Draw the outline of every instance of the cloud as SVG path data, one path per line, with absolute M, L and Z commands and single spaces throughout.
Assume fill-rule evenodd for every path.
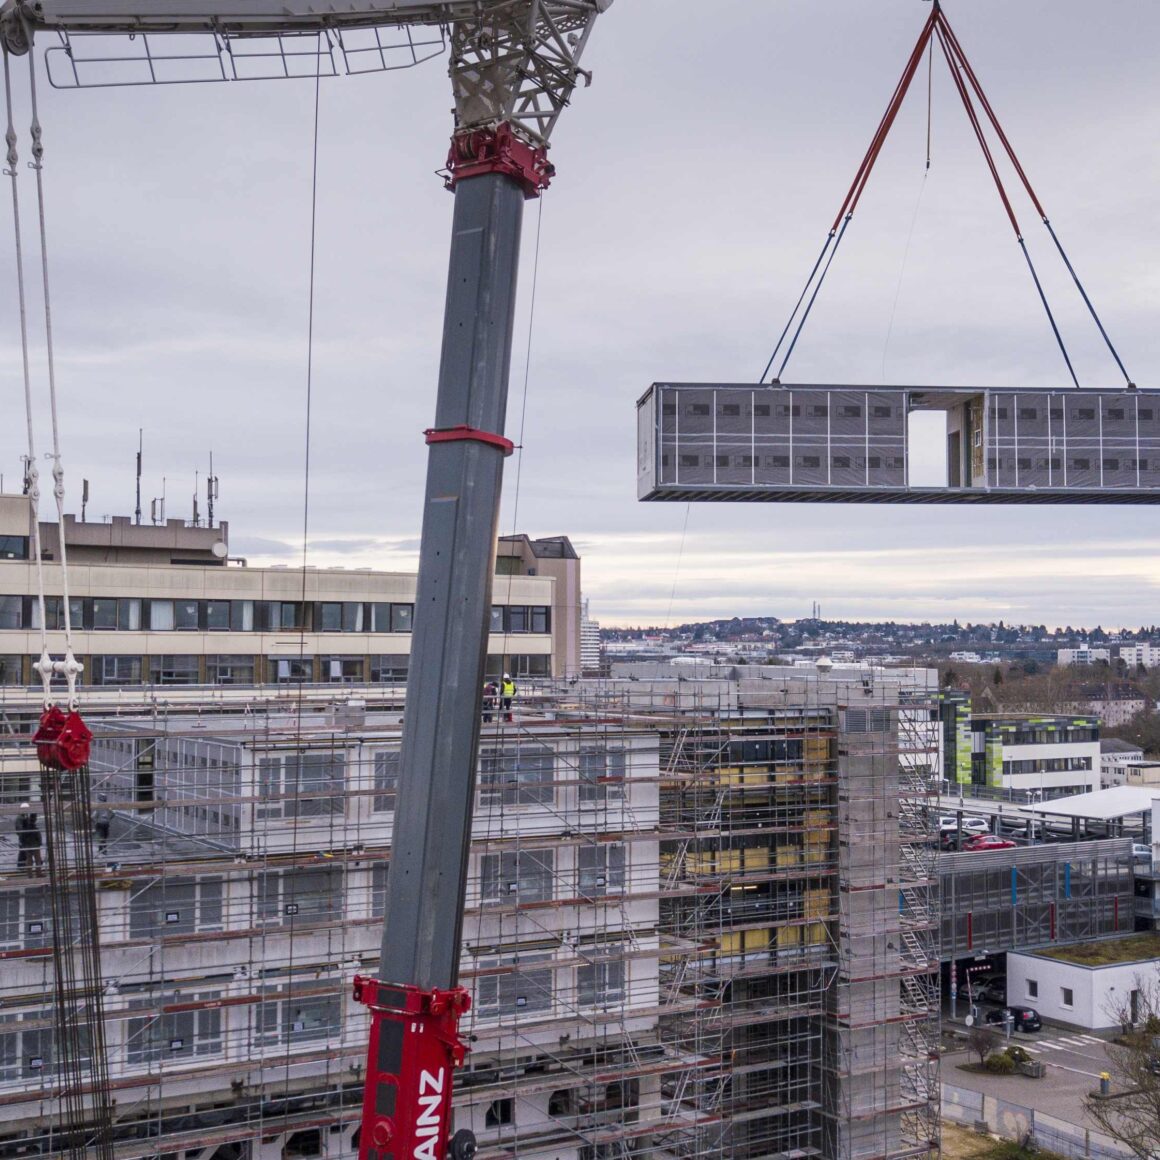
M 1150 515 L 1142 509 L 866 509 L 638 504 L 635 495 L 635 401 L 653 380 L 753 382 L 767 359 L 873 131 L 923 16 L 911 0 L 794 5 L 718 0 L 709 19 L 695 0 L 632 0 L 600 17 L 585 62 L 595 75 L 561 120 L 552 149 L 559 173 L 544 201 L 527 208 L 507 428 L 524 450 L 508 463 L 499 529 L 573 536 L 595 615 L 607 620 L 744 613 L 805 614 L 814 598 L 833 608 L 913 619 L 949 614 L 1082 622 L 1152 619 L 1156 590 L 1146 563 Z M 303 529 L 308 376 L 310 383 L 310 531 L 317 564 L 412 569 L 422 517 L 427 454 L 422 432 L 433 423 L 453 202 L 435 177 L 450 130 L 446 69 L 436 62 L 410 71 L 327 82 L 322 93 L 312 364 L 308 365 L 313 87 L 308 84 L 212 85 L 41 94 L 64 460 L 71 494 L 91 480 L 90 517 L 132 511 L 137 430 L 145 430 L 144 502 L 165 492 L 170 515 L 187 515 L 212 453 L 235 551 L 252 559 L 293 560 Z M 886 147 L 788 369 L 798 381 L 1059 386 L 1069 381 L 1027 269 L 946 77 L 935 72 L 933 162 L 926 172 L 926 93 L 913 95 Z M 1160 6 L 1121 6 L 1114 20 L 1095 20 L 1082 0 L 1052 4 L 1052 53 L 1042 53 L 1042 6 L 979 0 L 953 20 L 1135 382 L 1160 384 L 1160 236 L 1142 230 L 1160 187 L 1160 152 L 1143 148 L 1160 116 L 1152 56 L 1160 34 Z M 1116 370 L 1037 217 L 1018 196 L 1020 220 L 1084 385 L 1115 385 Z M 0 426 L 0 467 L 15 480 L 25 445 L 14 280 L 0 278 L 0 396 L 12 421 Z M 40 447 L 47 437 L 43 357 L 35 360 Z M 12 270 L 11 233 L 0 239 L 0 263 Z M 37 303 L 36 262 L 29 262 L 30 303 Z

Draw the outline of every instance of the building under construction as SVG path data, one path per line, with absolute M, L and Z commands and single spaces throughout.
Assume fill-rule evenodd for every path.
M 483 1158 L 774 1157 L 879 1158 L 930 1155 L 937 1139 L 938 931 L 931 737 L 925 674 L 866 671 L 850 681 L 791 671 L 770 679 L 594 682 L 524 691 L 513 720 L 484 722 L 460 973 L 474 998 L 467 1025 L 472 1051 L 456 1093 L 456 1126 L 475 1130 Z M 87 785 L 22 780 L 8 815 L 33 816 L 56 856 L 39 866 L 10 840 L 0 871 L 0 1101 L 6 1106 L 0 1156 L 78 1154 L 77 1123 L 108 1136 L 115 1157 L 226 1160 L 355 1155 L 368 1024 L 349 982 L 376 967 L 399 763 L 399 711 L 376 707 L 370 689 L 371 708 L 255 710 L 241 715 L 110 718 L 99 724 Z

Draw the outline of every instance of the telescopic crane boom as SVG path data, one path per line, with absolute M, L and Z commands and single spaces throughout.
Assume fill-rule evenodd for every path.
M 324 0 L 37 0 L 8 0 L 0 9 L 0 27 L 10 53 L 27 52 L 35 32 L 145 34 L 205 33 L 234 38 L 425 24 L 446 25 L 450 34 L 450 74 L 455 100 L 455 126 L 447 167 L 447 185 L 456 196 L 435 423 L 426 433 L 429 452 L 413 637 L 379 979 L 355 979 L 355 996 L 370 1007 L 372 1020 L 359 1160 L 444 1160 L 449 1151 L 452 1072 L 466 1054 L 456 1028 L 469 999 L 458 983 L 463 903 L 472 815 L 503 460 L 513 450 L 504 430 L 524 201 L 542 193 L 554 173 L 546 154 L 551 131 L 584 73 L 578 66 L 595 19 L 613 0 Z M 454 1160 L 464 1160 L 476 1150 L 469 1132 L 460 1132 L 450 1146 Z

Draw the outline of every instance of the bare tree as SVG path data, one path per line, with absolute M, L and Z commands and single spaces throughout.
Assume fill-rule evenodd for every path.
M 1160 1156 L 1160 970 L 1150 978 L 1137 977 L 1134 982 L 1135 1004 L 1127 997 L 1110 1005 L 1107 1012 L 1124 1030 L 1117 1043 L 1108 1045 L 1107 1050 L 1113 1083 L 1123 1093 L 1108 1101 L 1090 1097 L 1085 1100 L 1087 1112 L 1105 1133 L 1127 1146 L 1132 1155 L 1142 1160 L 1154 1160 Z
M 981 1066 L 985 1064 L 988 1055 L 998 1047 L 1002 1039 L 992 1027 L 977 1022 L 969 1031 L 967 1038 L 967 1051 L 978 1055 Z

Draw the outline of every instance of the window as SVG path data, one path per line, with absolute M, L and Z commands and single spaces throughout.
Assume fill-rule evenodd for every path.
M 1017 468 L 1020 470 L 1031 470 L 1032 466 L 1032 459 L 1029 457 L 1017 457 Z
M 872 409 L 873 417 L 881 419 L 892 417 L 892 408 L 888 405 L 875 405 Z
M 117 599 L 94 598 L 92 602 L 92 629 L 99 631 L 117 630 L 118 626 L 117 619 Z
M 253 631 L 255 627 L 254 610 L 254 601 L 230 601 L 230 627 L 232 631 Z
M 199 627 L 199 601 L 177 600 L 174 605 L 175 626 L 177 630 L 186 631 L 197 631 Z
M 364 664 L 362 656 L 323 656 L 322 661 L 322 670 L 324 679 L 331 683 L 361 683 L 364 679 Z
M 1073 458 L 1071 466 L 1075 469 L 1080 470 L 1090 470 L 1091 466 L 1091 462 L 1089 458 L 1083 457 Z
M 1017 413 L 1018 419 L 1023 420 L 1036 420 L 1038 417 L 1038 410 L 1034 407 L 1019 407 Z
M 795 466 L 803 468 L 820 468 L 820 457 L 812 455 L 800 455 L 795 457 Z
M 268 683 L 291 683 L 312 682 L 314 678 L 314 660 L 312 656 L 302 658 L 270 658 L 268 664 Z
M 773 468 L 780 468 L 784 469 L 789 467 L 789 455 L 771 455 L 766 457 L 766 466 Z
M 862 415 L 862 407 L 859 405 L 846 404 L 839 406 L 839 413 L 841 417 L 848 418 L 860 418 Z
M 261 986 L 263 1001 L 255 1009 L 253 1033 L 255 1047 L 273 1047 L 342 1037 L 342 985 L 339 981 L 309 978 L 276 985 Z
M 891 725 L 891 716 L 889 708 L 879 708 L 857 709 L 852 708 L 845 710 L 844 725 L 846 733 L 876 733 L 889 732 Z
M 200 683 L 199 658 L 194 655 L 161 655 L 149 657 L 149 682 L 158 685 L 194 685 Z
M 230 601 L 217 600 L 215 601 L 207 601 L 205 605 L 205 626 L 207 630 L 218 631 L 228 631 L 230 627 Z
M 694 403 L 686 406 L 686 414 L 694 416 L 708 416 L 710 413 L 710 404 Z
M 90 658 L 89 666 L 89 680 L 94 685 L 139 685 L 142 681 L 142 659 L 138 656 L 98 656 Z
M 0 655 L 0 686 L 7 685 L 19 685 L 23 683 L 22 666 L 22 658 L 18 655 Z
M 371 656 L 371 681 L 375 683 L 404 683 L 407 678 L 409 659 L 407 655 L 395 654 Z
M 551 966 L 551 955 L 541 953 L 510 956 L 496 960 L 480 960 L 479 967 L 482 972 L 475 982 L 475 1007 L 480 1017 L 551 1011 L 553 1006 L 553 974 Z
M 129 1066 L 169 1059 L 219 1054 L 222 1049 L 222 1013 L 220 1006 L 199 1008 L 178 1012 L 161 1012 L 156 1009 L 165 998 L 153 999 L 129 999 L 129 1010 L 147 1010 L 151 1013 L 127 1019 L 125 1030 L 126 1062 Z M 182 993 L 182 1005 L 192 1002 L 216 1003 L 220 998 L 220 992 L 200 993 L 190 996 Z
M 554 867 L 554 850 L 524 850 L 483 855 L 480 860 L 480 895 L 483 902 L 505 902 L 526 903 L 550 901 L 553 897 Z
M 1066 1008 L 1072 1008 L 1074 1004 L 1073 988 L 1061 987 L 1061 1005 Z
M 1056 422 L 1062 421 L 1064 417 L 1063 408 L 1054 406 L 1049 409 L 1049 421 Z
M 1038 998 L 1039 991 L 1037 980 L 1027 978 L 1026 983 L 1027 996 L 1032 999 Z
M 1104 471 L 1119 471 L 1120 462 L 1118 458 L 1104 458 L 1102 461 L 1102 467 Z
M 753 408 L 753 413 L 755 417 L 770 417 L 770 406 L 767 404 L 755 404 Z
M 842 469 L 849 468 L 851 464 L 851 460 L 849 456 L 841 455 L 835 455 L 832 459 L 832 463 L 833 467 Z
M 483 751 L 480 756 L 480 805 L 518 805 L 551 804 L 554 798 L 555 755 L 551 749 L 533 744 Z
M 1154 412 L 1152 408 L 1137 408 L 1137 417 L 1139 421 L 1152 421 L 1154 416 Z
M 731 403 L 722 403 L 719 408 L 719 414 L 723 416 L 734 417 L 739 417 L 741 413 L 741 408 L 739 404 Z
M 303 626 L 303 606 L 296 602 L 285 602 L 273 601 L 260 604 L 261 614 L 259 619 L 260 629 L 267 631 L 300 630 Z
M 396 805 L 401 753 L 395 750 L 374 754 L 374 792 L 372 808 L 374 812 L 394 812 Z
M 1136 470 L 1145 471 L 1149 470 L 1149 459 L 1129 459 L 1127 463 L 1129 470 Z
M 1121 407 L 1109 407 L 1105 409 L 1105 418 L 1113 421 L 1125 419 L 1125 410 Z
M 386 893 L 389 870 L 389 863 L 383 862 L 375 862 L 371 869 L 371 918 L 381 918 L 385 915 L 386 905 Z
M 503 1097 L 490 1102 L 485 1115 L 485 1128 L 489 1129 L 514 1124 L 514 1099 L 510 1097 Z
M 586 898 L 597 897 L 623 890 L 625 885 L 626 848 L 623 843 L 602 843 L 581 847 L 578 852 L 578 892 Z
M 596 949 L 597 957 L 577 969 L 577 1001 L 582 1006 L 605 1006 L 623 1001 L 626 993 L 626 965 L 623 958 L 615 957 L 623 954 L 623 946 L 608 943 Z M 581 949 L 582 956 L 587 952 Z
M 623 800 L 625 795 L 626 753 L 625 748 L 611 748 L 603 746 L 581 748 L 578 755 L 579 799 L 581 804 L 592 804 L 615 800 Z
M 343 813 L 346 773 L 344 752 L 324 751 L 267 755 L 259 758 L 258 779 L 259 803 L 254 813 L 258 819 L 327 817 Z
M 508 633 L 524 633 L 528 631 L 528 609 L 524 606 L 511 606 L 507 608 L 508 628 Z
M 60 596 L 45 596 L 45 615 L 46 627 L 50 630 L 60 630 L 64 629 L 63 602 Z M 69 604 L 70 622 L 73 629 L 84 628 L 87 622 L 84 613 L 85 600 L 81 598 L 70 598 Z M 39 604 L 32 598 L 28 623 L 34 628 L 39 628 L 40 624 Z
M 253 655 L 211 655 L 206 657 L 206 682 L 215 685 L 251 685 L 255 683 L 255 664 Z
M 52 1010 L 27 1010 L 20 1013 L 11 1012 L 0 1015 L 0 1080 L 10 1082 L 22 1079 L 39 1079 L 54 1073 L 55 1052 L 54 1047 L 55 1032 Z M 86 1063 L 90 1057 L 87 1032 L 82 1028 L 82 1050 Z
M 1096 417 L 1095 408 L 1079 407 L 1072 411 L 1070 418 L 1081 421 L 1094 421 Z
M 729 455 L 716 455 L 716 466 L 719 468 L 729 468 Z
M 318 606 L 319 614 L 319 620 L 318 631 L 325 632 L 336 632 L 341 631 L 342 615 L 342 606 L 339 602 L 323 603 Z
M 391 631 L 397 633 L 410 633 L 412 629 L 414 608 L 413 604 L 400 604 L 391 604 Z
M 175 617 L 173 600 L 150 600 L 149 605 L 149 628 L 154 631 L 172 631 L 175 626 Z
M 11 535 L 0 535 L 0 559 L 6 559 L 25 560 L 29 558 L 29 538 Z
M 329 866 L 279 871 L 262 872 L 257 876 L 254 896 L 255 926 L 278 926 L 295 921 L 305 923 L 330 922 L 342 919 L 344 893 L 343 872 L 340 867 Z
M 0 596 L 0 629 L 19 629 L 24 627 L 23 619 L 23 599 L 18 596 Z
M 220 877 L 173 878 L 151 883 L 129 897 L 130 939 L 152 939 L 169 934 L 188 934 L 200 931 L 223 930 L 222 881 Z
M 551 629 L 551 620 L 550 609 L 546 606 L 532 606 L 530 610 L 531 616 L 531 626 L 530 631 L 534 633 L 548 633 Z
M 800 406 L 795 404 L 794 405 L 786 404 L 778 404 L 776 408 L 776 413 L 778 417 L 788 418 L 790 417 L 795 418 L 800 416 Z
M 698 467 L 700 463 L 700 459 L 698 455 L 684 454 L 679 455 L 679 466 L 684 467 Z
M 676 412 L 676 403 L 666 402 L 662 404 L 662 414 L 666 416 L 675 416 Z
M 809 406 L 808 413 L 811 417 L 822 418 L 828 417 L 829 413 L 829 409 L 828 404 L 817 404 Z
M 996 417 L 1000 420 L 1006 420 L 1008 417 L 1008 407 L 996 407 Z

